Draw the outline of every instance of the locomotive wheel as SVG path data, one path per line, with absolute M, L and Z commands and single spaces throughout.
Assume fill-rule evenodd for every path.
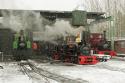
M 70 63 L 72 61 L 68 58 L 66 58 L 65 61 L 66 62 Z
M 70 59 L 71 63 L 73 63 L 77 64 L 78 62 L 78 57 L 73 57 L 75 56 L 71 57 L 71 61 Z
M 20 58 L 19 52 L 16 50 L 13 51 L 13 56 L 14 60 L 18 61 L 22 60 Z
M 59 60 L 59 55 L 58 54 L 54 54 L 53 57 L 54 60 Z
M 65 56 L 64 61 L 65 62 L 71 63 L 72 61 L 71 62 L 71 57 L 67 56 Z
M 23 60 L 27 60 L 29 55 L 28 56 L 28 52 L 24 50 L 15 50 L 13 54 L 14 60 L 19 61 Z M 27 53 L 27 54 L 26 55 L 26 53 Z
M 21 50 L 21 51 L 20 54 L 21 52 L 20 58 L 21 56 L 21 60 L 27 60 L 29 55 L 29 52 L 26 50 Z

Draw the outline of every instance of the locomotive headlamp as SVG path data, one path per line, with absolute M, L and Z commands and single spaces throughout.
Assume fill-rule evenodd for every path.
M 90 35 L 90 38 L 93 38 L 93 35 Z
M 102 35 L 99 35 L 99 38 L 102 38 Z

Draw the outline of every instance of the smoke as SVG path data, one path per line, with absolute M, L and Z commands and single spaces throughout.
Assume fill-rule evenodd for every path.
M 19 32 L 21 30 L 29 30 L 34 32 L 33 35 L 33 39 L 37 41 L 37 40 L 41 41 L 56 42 L 57 39 L 65 37 L 69 35 L 74 35 L 74 36 L 79 32 L 83 31 L 85 29 L 82 27 L 76 28 L 72 27 L 69 21 L 59 20 L 57 19 L 55 23 L 56 24 L 51 24 L 52 22 L 44 18 L 40 15 L 40 12 L 30 11 L 22 11 L 12 10 L 14 11 L 10 10 L 8 11 L 3 10 L 2 12 L 4 20 L 3 18 L 3 20 L 2 25 L 7 28 L 9 28 L 17 32 Z
M 85 29 L 83 27 L 75 28 L 70 25 L 69 21 L 59 20 L 57 20 L 55 24 L 52 26 L 47 25 L 45 26 L 45 30 L 43 33 L 40 29 L 41 33 L 35 33 L 37 34 L 34 33 L 38 40 L 39 39 L 43 41 L 54 41 L 58 39 L 59 38 L 65 37 L 70 35 L 75 36 L 76 36 L 77 33 L 82 31 Z M 41 36 L 38 36 L 39 35 Z
M 40 15 L 40 13 L 38 13 L 31 11 L 18 11 L 14 10 L 13 11 L 11 10 L 10 10 L 6 11 L 8 10 L 3 10 L 2 12 L 3 18 L 4 18 L 2 23 L 5 28 L 9 28 L 15 31 L 20 31 L 22 28 L 24 30 L 29 29 L 33 29 L 34 30 L 42 27 L 42 21 Z

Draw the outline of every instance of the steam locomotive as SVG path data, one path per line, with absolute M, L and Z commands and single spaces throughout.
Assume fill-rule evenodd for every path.
M 93 52 L 96 54 L 103 54 L 110 55 L 112 58 L 112 56 L 116 56 L 116 52 L 111 49 L 111 42 L 106 40 L 106 32 L 105 30 L 103 34 L 99 33 L 93 33 L 90 35 L 90 39 L 91 49 L 95 51 Z
M 116 52 L 111 49 L 111 42 L 106 40 L 106 34 L 105 30 L 103 34 L 99 33 L 94 33 L 88 34 L 91 36 L 88 38 L 82 38 L 82 41 L 79 43 L 74 42 L 70 37 L 69 40 L 66 44 L 63 44 L 57 45 L 53 48 L 55 49 L 51 49 L 49 55 L 50 57 L 51 55 L 52 59 L 56 60 L 60 60 L 64 62 L 67 62 L 81 64 L 95 64 L 99 62 L 100 61 L 99 57 L 94 54 L 104 54 L 105 56 L 108 55 L 112 57 L 112 56 L 116 56 Z M 107 60 L 103 58 L 102 57 L 102 61 L 104 59 L 104 61 L 108 61 Z M 95 53 L 91 53 L 91 50 L 95 51 L 93 52 Z
M 66 62 L 78 64 L 84 65 L 87 64 L 95 64 L 99 62 L 97 59 L 97 57 L 90 54 L 90 46 L 89 45 L 84 43 L 85 44 L 79 45 L 76 43 L 72 41 L 68 41 L 67 43 L 59 45 L 56 45 L 53 50 L 49 50 L 52 52 L 48 53 L 51 55 L 52 59 L 57 60 L 61 60 L 62 62 Z
M 25 36 L 24 30 L 20 30 L 20 32 L 15 34 L 13 40 L 13 55 L 14 59 L 18 61 L 21 60 L 27 60 L 29 57 L 29 55 L 31 51 L 31 42 L 26 35 Z

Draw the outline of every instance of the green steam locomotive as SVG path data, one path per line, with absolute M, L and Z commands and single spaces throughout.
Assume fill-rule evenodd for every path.
M 20 30 L 20 32 L 15 34 L 14 33 L 13 44 L 13 56 L 16 61 L 25 60 L 27 60 L 29 57 L 31 53 L 31 49 L 32 45 L 31 47 L 31 42 L 28 37 L 24 32 L 24 30 Z

